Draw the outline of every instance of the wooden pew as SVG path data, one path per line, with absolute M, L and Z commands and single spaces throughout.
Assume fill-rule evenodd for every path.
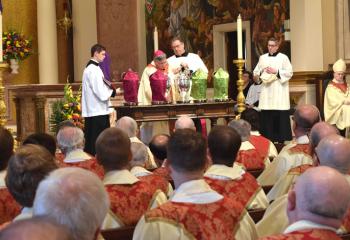
M 114 229 L 110 229 L 102 230 L 101 233 L 104 239 L 107 240 L 132 240 L 134 229 L 135 231 L 135 226 L 127 226 L 123 227 Z

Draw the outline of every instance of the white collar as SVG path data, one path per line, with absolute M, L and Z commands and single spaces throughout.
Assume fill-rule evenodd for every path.
M 260 132 L 258 131 L 251 131 L 250 134 L 256 136 L 261 136 Z
M 16 216 L 13 220 L 13 221 L 17 221 L 19 220 L 32 218 L 33 214 L 33 208 L 31 207 L 23 207 L 20 214 Z
M 130 171 L 134 176 L 138 177 L 150 175 L 153 173 L 140 166 L 134 166 Z
M 290 233 L 296 231 L 304 230 L 309 229 L 323 229 L 330 230 L 335 232 L 338 230 L 334 228 L 329 226 L 323 225 L 306 220 L 301 220 L 292 224 L 285 229 L 284 234 Z
M 4 188 L 5 187 L 6 189 L 5 179 L 7 170 L 6 172 L 6 169 L 0 172 L 0 188 Z
M 233 167 L 229 167 L 224 165 L 218 164 L 214 164 L 208 168 L 205 174 L 206 177 L 217 179 L 225 179 L 233 180 L 242 178 L 242 176 L 245 172 L 243 168 L 240 166 L 234 163 Z
M 248 141 L 244 141 L 244 143 L 243 141 L 239 150 L 241 151 L 241 150 L 245 151 L 243 150 L 248 150 L 255 149 L 255 147 Z
M 299 144 L 309 144 L 309 139 L 307 135 L 302 135 L 304 136 L 301 136 L 296 139 L 296 143 Z
M 103 181 L 104 185 L 111 184 L 133 184 L 139 181 L 129 170 L 123 169 L 125 170 L 118 170 L 110 171 L 105 174 L 104 179 Z
M 215 202 L 220 200 L 224 197 L 223 196 L 211 189 L 209 185 L 202 179 L 197 179 L 199 180 L 194 180 L 183 183 L 175 190 L 171 198 L 170 197 L 170 201 L 175 202 L 192 203 L 199 204 L 203 204 Z
M 83 161 L 90 160 L 92 157 L 81 149 L 76 149 L 68 153 L 65 157 L 64 162 L 69 163 L 81 162 Z

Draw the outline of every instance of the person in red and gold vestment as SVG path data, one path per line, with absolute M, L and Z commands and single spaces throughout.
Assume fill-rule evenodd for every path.
M 0 153 L 1 151 L 0 158 L 0 224 L 10 221 L 16 216 L 20 213 L 20 206 L 14 199 L 7 189 L 5 182 L 5 178 L 7 171 L 8 162 L 13 153 L 14 144 L 14 140 L 10 132 L 6 129 L 0 126 Z
M 326 89 L 324 99 L 324 109 L 325 121 L 335 125 L 340 131 L 344 137 L 346 128 L 350 127 L 350 91 L 349 82 L 346 81 L 345 76 L 346 68 L 346 64 L 343 59 L 339 59 L 333 64 L 334 78 L 329 83 Z
M 237 156 L 236 163 L 240 163 L 241 164 L 248 170 L 259 169 L 263 169 L 267 167 L 270 163 L 270 161 L 268 157 L 267 156 L 263 157 L 262 156 L 258 150 L 254 147 L 254 145 L 249 142 L 250 136 L 251 128 L 250 124 L 246 121 L 241 119 L 237 120 L 232 120 L 228 125 L 236 131 L 241 137 L 242 143 L 239 151 Z
M 107 191 L 108 192 L 111 204 L 111 210 L 113 213 L 113 218 L 105 220 L 102 228 L 116 228 L 124 226 L 134 226 L 144 213 L 150 208 L 156 207 L 165 202 L 167 198 L 165 194 L 147 182 L 140 180 L 129 171 L 131 157 L 130 140 L 127 134 L 123 131 L 117 128 L 108 128 L 101 133 L 97 139 L 96 144 L 96 157 L 98 161 L 103 167 L 105 171 L 103 182 Z
M 279 178 L 290 169 L 298 166 L 304 164 L 312 164 L 313 162 L 312 158 L 309 152 L 309 139 L 308 135 L 313 125 L 320 121 L 320 115 L 319 111 L 317 107 L 313 105 L 306 104 L 298 106 L 293 115 L 293 129 L 296 139 L 292 142 L 284 147 L 279 154 L 274 160 L 262 173 L 257 179 L 259 183 L 263 186 L 274 185 Z
M 260 121 L 259 114 L 256 110 L 251 108 L 248 108 L 242 112 L 241 115 L 241 119 L 242 119 L 246 121 L 251 125 L 251 129 L 249 141 L 257 150 L 261 155 L 264 158 L 268 157 L 270 159 L 274 159 L 278 154 L 277 150 L 275 146 L 271 141 L 260 134 Z
M 289 226 L 284 230 L 283 234 L 264 237 L 260 240 L 282 240 L 294 239 L 317 240 L 342 239 L 336 234 L 337 229 L 341 226 L 343 218 L 349 205 L 350 199 L 350 185 L 344 176 L 334 169 L 323 166 L 311 168 L 299 177 L 295 185 L 294 189 L 289 192 L 288 196 L 287 213 L 289 221 Z
M 211 131 L 208 137 L 208 141 L 209 155 L 213 164 L 207 170 L 204 178 L 211 188 L 223 195 L 238 201 L 248 209 L 264 209 L 268 206 L 268 202 L 265 193 L 259 185 L 254 177 L 243 169 L 242 167 L 234 163 L 241 144 L 241 138 L 235 130 L 227 126 L 216 126 Z
M 310 154 L 313 158 L 313 164 L 308 163 L 300 165 L 296 167 L 292 168 L 287 172 L 282 175 L 277 181 L 267 195 L 269 201 L 272 201 L 281 196 L 288 193 L 289 189 L 293 186 L 297 178 L 305 171 L 309 168 L 315 166 L 319 165 L 319 161 L 316 152 L 315 154 L 315 149 L 320 141 L 327 136 L 335 134 L 339 134 L 339 131 L 333 126 L 325 122 L 320 122 L 315 124 L 312 128 L 310 132 L 310 139 L 309 148 Z
M 67 126 L 60 129 L 57 135 L 57 141 L 58 147 L 61 151 L 64 157 L 65 158 L 57 158 L 59 167 L 80 167 L 90 171 L 98 175 L 103 180 L 104 172 L 102 166 L 98 164 L 95 158 L 83 150 L 85 142 L 84 137 L 84 132 L 80 128 L 76 127 L 71 127 Z
M 137 123 L 136 122 L 133 118 L 126 116 L 123 117 L 117 120 L 116 125 L 115 127 L 120 129 L 125 132 L 129 136 L 131 143 L 135 142 L 136 143 L 142 143 L 142 141 L 137 137 L 139 132 Z M 147 146 L 148 158 L 146 162 L 146 169 L 155 169 L 157 166 L 152 153 L 148 147 Z
M 15 221 L 20 219 L 31 218 L 33 213 L 32 208 L 37 189 L 41 181 L 52 171 L 58 168 L 54 160 L 54 157 L 44 148 L 38 145 L 30 144 L 26 144 L 17 149 L 14 155 L 10 159 L 8 166 L 6 178 L 6 185 L 11 194 L 18 203 L 23 207 L 20 214 L 13 220 Z
M 152 186 L 157 190 L 159 189 L 163 191 L 168 196 L 172 195 L 173 189 L 171 185 L 168 181 L 168 180 L 161 176 L 154 174 L 146 169 L 145 168 L 145 167 L 148 157 L 147 147 L 142 143 L 132 142 L 131 145 L 132 159 L 130 163 L 131 167 L 131 170 L 129 171 L 139 179 L 148 183 Z
M 327 123 L 323 122 L 315 125 L 311 131 L 311 142 L 320 140 L 320 141 L 316 148 L 317 158 L 315 161 L 315 165 L 327 166 L 336 170 L 345 176 L 350 184 L 350 178 L 348 174 L 350 170 L 350 162 L 347 160 L 350 159 L 350 142 L 346 139 L 338 135 L 339 133 L 336 128 Z M 257 225 L 259 236 L 269 236 L 267 235 L 282 233 L 284 229 L 288 226 L 288 221 L 286 213 L 287 203 L 287 193 L 275 199 L 275 201 L 268 207 L 262 220 Z M 300 175 L 312 167 L 305 165 L 300 166 L 290 170 L 294 172 L 294 182 L 297 181 Z M 344 222 L 345 229 L 346 229 L 346 220 L 350 215 L 346 215 Z M 344 233 L 348 230 L 344 230 L 342 227 Z M 335 131 L 338 134 L 334 134 Z
M 172 180 L 169 169 L 165 166 L 165 162 L 167 157 L 167 147 L 170 136 L 166 134 L 158 134 L 153 137 L 149 144 L 149 148 L 153 155 L 158 168 L 153 171 L 154 174 L 164 177 L 168 181 Z
M 209 185 L 203 180 L 203 173 L 208 163 L 207 154 L 207 145 L 205 139 L 198 133 L 189 129 L 178 130 L 171 136 L 168 144 L 167 161 L 175 184 L 176 190 L 168 202 L 158 207 L 147 212 L 139 221 L 135 229 L 133 239 L 211 239 L 257 239 L 255 227 L 253 222 L 240 202 L 225 197 L 211 189 Z

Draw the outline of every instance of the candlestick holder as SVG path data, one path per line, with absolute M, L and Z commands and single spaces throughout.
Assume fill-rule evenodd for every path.
M 245 63 L 245 60 L 241 58 L 239 59 L 237 59 L 233 60 L 233 63 L 237 66 L 238 72 L 237 89 L 238 89 L 237 102 L 237 110 L 238 112 L 237 119 L 239 119 L 241 114 L 245 109 L 245 97 L 243 93 L 243 89 L 244 83 L 242 76 L 243 76 L 243 71 Z
M 5 87 L 4 89 L 3 78 L 3 72 L 9 68 L 9 66 L 7 63 L 1 62 L 0 63 L 0 126 L 5 126 L 6 122 L 7 122 L 6 109 L 5 98 L 4 93 Z

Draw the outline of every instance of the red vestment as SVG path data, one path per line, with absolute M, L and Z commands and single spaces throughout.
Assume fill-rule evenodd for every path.
M 260 188 L 255 178 L 249 173 L 243 174 L 241 179 L 229 180 L 225 180 L 215 179 L 207 177 L 204 177 L 204 180 L 209 184 L 212 189 L 221 194 L 240 203 L 244 206 L 247 207 L 251 202 Z
M 212 203 L 202 204 L 184 203 L 172 202 L 170 201 L 162 205 L 155 209 L 148 211 L 145 215 L 145 222 L 158 221 L 164 221 L 173 224 L 177 226 L 181 226 L 195 239 L 235 239 L 235 229 L 241 217 L 244 207 L 239 203 L 225 197 L 223 199 Z

